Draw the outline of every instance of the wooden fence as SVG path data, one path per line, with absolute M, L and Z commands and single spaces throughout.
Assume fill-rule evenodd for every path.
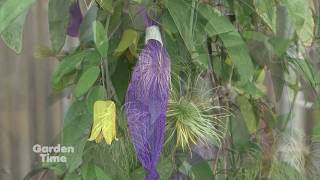
M 48 46 L 48 38 L 47 0 L 36 1 L 28 15 L 24 30 L 23 46 L 23 50 L 21 54 L 17 55 L 0 41 L 0 136 L 0 180 L 18 180 L 23 178 L 31 169 L 39 159 L 38 155 L 31 151 L 34 144 L 48 145 L 52 143 L 62 124 L 63 105 L 59 101 L 50 106 L 48 98 L 51 93 L 50 81 L 53 68 L 56 63 L 54 59 L 47 59 L 39 60 L 34 58 L 33 53 L 37 46 L 42 45 Z

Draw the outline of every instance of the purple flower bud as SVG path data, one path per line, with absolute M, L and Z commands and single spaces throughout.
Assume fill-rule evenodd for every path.
M 82 15 L 78 1 L 72 3 L 69 9 L 69 22 L 67 32 L 68 35 L 73 37 L 77 37 L 79 35 L 79 31 L 80 25 L 82 21 Z

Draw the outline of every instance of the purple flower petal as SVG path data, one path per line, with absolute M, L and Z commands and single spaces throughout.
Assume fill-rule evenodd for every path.
M 75 1 L 77 2 L 72 3 L 69 9 L 69 22 L 67 32 L 68 35 L 73 37 L 77 37 L 79 35 L 79 31 L 80 25 L 82 21 L 82 14 L 79 5 L 78 1 Z
M 144 168 L 147 172 L 146 180 L 153 180 L 158 179 L 158 174 L 156 170 L 156 166 L 159 159 L 163 143 L 164 131 L 165 127 L 167 104 L 169 91 L 170 73 L 170 61 L 165 48 L 157 41 L 153 40 L 149 40 L 139 56 L 139 60 L 133 71 L 132 78 L 127 91 L 125 107 L 128 123 L 128 125 L 131 136 L 136 152 L 138 158 Z

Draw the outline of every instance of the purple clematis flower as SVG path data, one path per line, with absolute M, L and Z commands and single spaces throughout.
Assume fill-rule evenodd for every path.
M 166 50 L 159 41 L 153 39 L 149 39 L 139 56 L 139 59 L 133 71 L 132 77 L 127 91 L 125 105 L 125 109 L 127 116 L 128 125 L 130 133 L 136 152 L 138 158 L 147 173 L 146 180 L 157 180 L 159 177 L 156 169 L 157 163 L 159 160 L 163 143 L 168 98 L 169 94 L 170 72 L 170 60 Z
M 78 1 L 77 1 L 73 3 L 72 3 L 69 9 L 69 22 L 67 30 L 67 34 L 72 37 L 77 37 L 79 35 L 79 31 L 80 25 L 82 21 L 83 16 L 82 15 Z

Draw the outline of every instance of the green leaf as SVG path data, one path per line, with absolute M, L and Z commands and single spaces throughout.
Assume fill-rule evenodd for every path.
M 239 1 L 234 1 L 233 4 L 233 9 L 235 17 L 237 23 L 241 29 L 247 29 L 251 27 L 252 25 L 253 16 L 251 16 L 255 13 L 253 8 L 251 7 L 253 6 L 251 1 L 246 3 L 248 3 L 248 5 L 244 5 L 243 2 Z
M 81 178 L 79 177 L 80 176 L 75 173 L 68 173 L 68 175 L 67 173 L 63 179 L 64 180 L 81 180 Z
M 115 70 L 111 77 L 111 79 L 115 88 L 117 95 L 122 103 L 124 100 L 127 89 L 129 81 L 129 78 L 130 74 L 128 61 L 120 60 L 118 61 L 117 62 L 116 68 Z
M 240 81 L 244 84 L 249 81 L 250 81 L 254 73 L 254 67 L 252 62 L 245 44 L 238 33 L 236 32 L 232 32 L 228 33 L 222 34 L 220 36 L 224 44 L 227 49 L 228 54 L 233 63 L 234 63 L 237 70 L 240 76 Z
M 88 180 L 96 178 L 95 177 L 95 165 L 92 163 L 90 163 L 86 164 L 88 163 L 84 164 L 81 167 L 81 171 L 80 171 L 84 180 Z
M 311 9 L 310 4 L 313 4 L 306 1 L 296 0 L 280 0 L 280 3 L 287 8 L 288 16 L 297 34 L 300 39 L 306 46 L 310 46 L 312 42 L 313 38 L 314 26 L 315 26 L 313 18 L 312 10 Z
M 239 109 L 233 109 L 232 113 L 235 115 L 231 116 L 230 125 L 231 123 L 230 132 L 232 134 L 232 138 L 234 145 L 235 148 L 240 151 L 246 151 L 249 144 L 250 137 L 248 131 L 248 127 L 247 129 L 246 124 L 243 116 Z
M 1 37 L 7 46 L 19 54 L 21 52 L 22 48 L 22 43 L 23 27 L 26 19 L 27 11 L 25 11 L 12 22 L 1 34 Z
M 123 32 L 120 42 L 114 52 L 114 55 L 117 56 L 121 55 L 124 51 L 131 47 L 132 47 L 133 50 L 135 50 L 139 39 L 139 35 L 137 31 L 130 29 L 128 29 Z
M 220 36 L 224 44 L 224 45 L 227 49 L 227 51 L 237 70 L 240 76 L 240 80 L 244 83 L 250 80 L 252 77 L 254 73 L 254 67 L 245 44 L 241 37 L 239 33 L 238 33 L 234 31 L 229 33 L 221 34 Z
M 93 113 L 93 107 L 94 103 L 98 100 L 106 100 L 107 96 L 105 88 L 102 86 L 94 86 L 88 93 L 87 99 L 86 103 L 87 101 L 87 108 L 90 113 Z
M 193 173 L 195 176 L 195 180 L 212 180 L 214 176 L 213 175 L 210 167 L 207 161 L 202 161 L 198 163 L 193 165 L 191 169 Z
M 111 180 L 111 178 L 105 174 L 105 173 L 100 167 L 96 166 L 95 167 L 96 179 L 99 180 Z
M 168 12 L 166 11 L 161 17 L 161 26 L 165 32 L 166 30 L 166 32 L 171 35 L 179 32 L 178 31 L 178 30 L 172 18 Z
M 208 52 L 203 50 L 208 48 L 204 45 L 206 40 L 206 34 L 204 30 L 204 26 L 206 22 L 203 18 L 198 18 L 198 10 L 197 12 L 198 5 L 196 1 L 188 2 L 184 0 L 173 1 L 167 0 L 165 4 L 171 17 L 171 18 L 167 15 L 165 13 L 162 20 L 163 24 L 163 29 L 173 38 L 172 33 L 179 32 L 181 38 L 188 52 L 191 56 L 191 60 L 195 63 L 201 66 L 198 67 L 205 69 L 208 68 L 208 60 L 209 62 Z M 177 48 L 177 44 L 176 42 L 174 48 Z
M 96 0 L 99 5 L 104 9 L 102 10 L 105 10 L 111 13 L 113 13 L 113 1 L 111 0 Z
M 260 32 L 252 31 L 246 31 L 242 33 L 243 38 L 245 38 L 247 40 L 252 40 L 260 42 L 263 42 L 261 43 L 268 41 L 269 37 L 264 34 Z
M 237 99 L 238 104 L 239 102 L 240 110 L 243 116 L 247 127 L 250 133 L 254 133 L 256 130 L 257 126 L 256 119 L 255 117 L 253 108 L 251 104 L 245 96 L 238 96 Z
M 111 179 L 101 168 L 97 166 L 92 163 L 88 163 L 90 164 L 87 164 L 83 167 L 82 168 L 81 173 L 82 171 L 83 179 L 86 180 L 111 180 Z
M 157 170 L 159 174 L 160 180 L 166 180 L 170 179 L 170 177 L 172 173 L 173 168 L 172 163 L 170 159 L 171 158 L 161 158 L 157 166 Z
M 106 57 L 107 56 L 108 46 L 108 41 L 107 39 L 105 30 L 103 26 L 100 21 L 94 21 L 93 25 L 94 27 L 94 41 L 97 49 L 102 57 Z
M 249 81 L 250 81 L 254 73 L 254 67 L 250 57 L 245 43 L 240 35 L 232 25 L 231 22 L 224 17 L 220 16 L 216 13 L 212 7 L 205 5 L 199 5 L 199 13 L 203 15 L 208 21 L 206 28 L 206 32 L 210 35 L 214 35 L 218 34 L 223 42 L 227 50 L 228 54 L 233 62 L 240 76 L 240 81 L 244 84 Z
M 67 111 L 64 117 L 64 126 L 66 126 L 76 118 L 81 112 L 86 111 L 85 106 L 85 101 L 74 101 L 70 106 Z
M 60 90 L 62 85 L 62 81 L 63 77 L 76 70 L 77 66 L 81 63 L 84 58 L 87 52 L 83 51 L 72 55 L 64 57 L 62 60 L 62 61 L 56 68 L 53 74 L 52 83 L 53 88 L 56 90 Z
M 274 33 L 276 32 L 276 2 L 273 0 L 266 1 L 264 0 L 257 0 L 253 1 L 257 14 L 261 17 Z
M 114 11 L 110 17 L 110 21 L 109 23 L 108 30 L 109 36 L 107 37 L 111 38 L 112 34 L 116 32 L 117 32 L 118 29 L 123 22 L 122 20 L 123 6 L 123 1 L 115 1 L 114 4 Z M 110 44 L 112 44 L 111 42 Z
M 62 133 L 62 143 L 66 145 L 71 145 L 75 144 L 79 142 L 83 139 L 87 139 L 88 137 L 89 129 L 91 125 L 91 116 L 88 112 L 86 108 L 86 105 L 84 101 L 75 101 L 68 110 L 68 111 L 64 119 L 64 127 Z
M 70 153 L 60 153 L 59 156 L 65 156 L 68 162 L 64 163 L 42 163 L 42 166 L 49 168 L 55 171 L 55 173 L 59 173 L 63 174 L 67 170 L 69 174 L 73 172 L 82 162 L 82 158 L 84 147 L 87 141 L 88 134 L 91 123 L 89 114 L 86 109 L 85 101 L 74 101 L 71 105 L 66 114 L 64 118 L 64 123 L 63 128 L 59 135 L 61 139 L 61 145 L 66 146 L 70 146 L 74 148 L 74 152 Z
M 161 158 L 157 165 L 157 170 L 159 174 L 159 179 L 162 180 L 166 180 L 170 179 L 170 177 L 172 173 L 172 168 L 173 168 L 171 160 L 168 158 Z M 135 170 L 131 173 L 131 179 L 134 180 L 140 180 L 145 178 L 146 174 L 143 168 L 141 167 Z
M 69 172 L 74 172 L 82 163 L 82 157 L 84 150 L 85 145 L 87 141 L 87 137 L 83 138 L 79 141 L 74 142 L 72 146 L 74 148 L 74 152 L 70 153 L 65 153 L 61 154 L 64 155 L 66 158 L 67 159 L 66 166 Z
M 282 55 L 286 54 L 288 48 L 291 42 L 290 40 L 278 37 L 274 37 L 269 39 L 269 42 L 272 46 L 274 53 L 279 57 L 284 56 Z
M 176 1 L 171 0 L 167 0 L 165 4 L 182 38 L 189 52 L 192 53 L 194 49 L 193 38 L 193 27 L 189 27 L 192 23 L 189 22 L 193 19 L 192 15 L 192 11 L 194 11 L 194 10 L 190 4 L 183 0 L 174 0 Z
M 214 18 L 210 18 L 207 25 L 205 27 L 205 31 L 209 34 L 207 35 L 212 36 L 224 33 L 235 31 L 234 27 L 233 26 L 228 20 L 228 19 L 222 16 L 215 15 Z
M 316 91 L 318 90 L 318 87 L 320 83 L 319 78 L 317 78 L 316 74 L 317 71 L 312 64 L 305 59 L 293 59 L 289 62 L 293 63 L 293 64 L 297 70 L 299 74 L 301 74 L 304 79 L 310 84 L 312 88 Z
M 235 31 L 235 29 L 232 24 L 226 17 L 219 15 L 217 11 L 210 6 L 208 5 L 199 5 L 198 11 L 200 15 L 207 19 L 207 23 L 205 28 L 208 35 L 211 36 L 212 36 L 224 33 Z
M 81 75 L 81 76 L 76 85 L 75 88 L 74 92 L 76 97 L 80 97 L 81 96 L 89 90 L 90 88 L 95 82 L 99 76 L 100 72 L 100 68 L 96 67 L 92 67 L 88 69 Z
M 80 26 L 80 34 L 79 38 L 81 43 L 87 43 L 93 41 L 94 41 L 94 33 L 93 24 L 96 20 L 97 16 L 98 8 L 96 5 L 97 4 L 93 4 L 89 10 L 87 12 L 84 17 L 82 22 Z
M 200 62 L 199 63 L 203 68 L 207 68 L 209 63 L 209 58 L 208 53 L 202 52 L 201 53 L 200 52 L 196 58 L 198 61 L 196 62 Z
M 84 147 L 87 141 L 89 129 L 91 124 L 91 117 L 87 110 L 86 109 L 86 105 L 84 101 L 75 101 L 68 110 L 68 111 L 64 119 L 64 127 L 62 133 L 61 132 L 62 138 L 62 144 L 66 146 L 70 146 L 74 147 L 74 152 L 72 153 L 66 153 L 62 154 L 65 155 L 67 159 L 67 161 L 66 166 L 69 172 L 73 172 L 77 167 L 79 167 L 82 162 L 82 158 Z
M 236 91 L 239 91 L 239 94 L 243 94 L 252 96 L 252 98 L 258 99 L 263 97 L 265 95 L 263 90 L 262 92 L 257 86 L 258 85 L 251 82 L 249 82 L 243 85 L 238 85 L 237 82 L 235 87 L 234 87 Z
M 91 49 L 89 50 L 88 50 L 86 55 L 84 59 L 82 64 L 85 66 L 99 66 L 101 63 L 101 56 L 99 52 L 95 49 Z
M 1 33 L 10 25 L 15 21 L 15 19 L 23 13 L 26 12 L 31 5 L 35 0 L 22 0 L 24 1 L 18 0 L 5 0 L 7 1 L 3 2 L 0 8 L 0 33 Z
M 60 52 L 65 42 L 67 32 L 67 28 L 69 19 L 69 7 L 73 1 L 69 0 L 49 0 L 48 9 L 49 29 L 50 39 L 52 47 L 55 52 Z
M 131 179 L 134 180 L 139 180 L 144 179 L 144 178 L 146 174 L 144 170 L 142 169 L 144 168 L 139 168 L 135 170 L 131 173 Z

